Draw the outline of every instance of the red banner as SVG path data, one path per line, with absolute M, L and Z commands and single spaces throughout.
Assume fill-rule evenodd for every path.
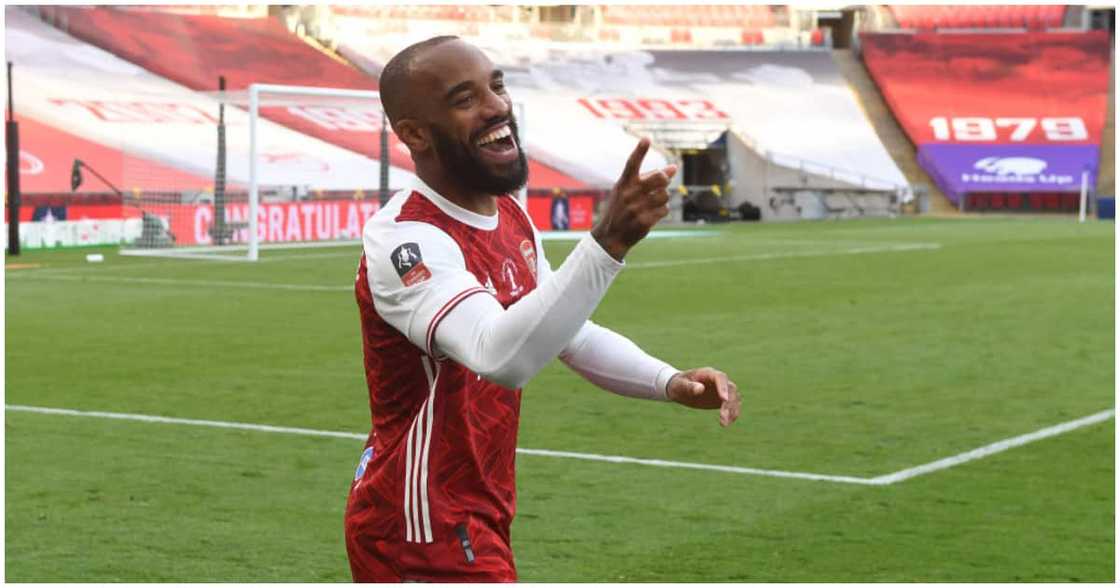
M 260 203 L 257 213 L 257 232 L 260 243 L 281 242 L 355 240 L 360 238 L 365 221 L 380 209 L 378 200 L 320 200 L 271 204 Z M 175 238 L 175 245 L 207 245 L 212 243 L 211 229 L 214 223 L 214 208 L 210 205 L 165 205 L 156 207 L 145 207 L 145 212 L 161 219 Z M 233 229 L 232 243 L 246 243 L 248 235 L 249 206 L 246 202 L 225 205 L 225 220 Z M 137 209 L 125 205 L 125 217 L 138 216 Z
M 915 144 L 943 143 L 1099 145 L 1106 115 L 1110 64 L 1110 42 L 1106 31 L 1069 33 L 961 34 L 864 34 L 862 38 L 864 61 L 899 121 Z
M 547 197 L 529 196 L 527 206 L 531 218 L 536 228 L 541 231 L 558 230 L 586 230 L 591 228 L 593 223 L 594 198 L 590 196 L 565 196 Z

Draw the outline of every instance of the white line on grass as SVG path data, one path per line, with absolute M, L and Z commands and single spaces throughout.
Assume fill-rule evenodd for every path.
M 224 281 L 118 276 L 97 276 L 84 272 L 80 275 L 56 273 L 44 273 L 50 270 L 41 270 L 37 272 L 23 274 L 23 280 L 36 278 L 51 280 L 133 283 L 155 285 L 180 286 L 218 287 L 304 291 L 353 292 L 353 285 L 339 286 L 240 281 Z M 855 247 L 841 249 L 779 252 L 744 255 L 631 263 L 626 266 L 634 270 L 729 262 L 756 261 L 791 258 L 818 257 L 941 249 L 941 245 L 937 243 L 913 243 Z M 283 257 L 284 261 L 303 258 L 320 257 L 315 254 Z M 341 255 L 334 252 L 321 257 Z
M 77 273 L 102 273 L 123 270 L 144 269 L 171 266 L 185 260 L 191 262 L 196 261 L 200 258 L 192 257 L 188 258 L 183 257 L 173 259 L 169 258 L 121 263 L 117 262 L 95 265 L 91 264 L 12 271 L 6 272 L 6 279 L 32 277 L 41 277 L 45 275 L 72 274 Z M 289 255 L 271 255 L 258 259 L 256 263 L 271 263 L 341 257 L 352 257 L 356 261 L 360 255 L 360 249 L 322 253 L 301 254 Z M 229 259 L 211 256 L 206 258 L 206 261 L 229 262 Z M 195 264 L 197 268 L 205 264 Z
M 941 248 L 941 243 L 912 243 L 908 244 L 876 245 L 824 250 L 789 251 L 706 258 L 643 262 L 635 262 L 627 264 L 627 268 L 640 269 L 668 267 L 699 264 L 780 259 L 810 257 L 821 257 L 878 253 L 932 250 L 937 250 Z
M 871 481 L 865 478 L 763 469 L 671 461 L 652 459 L 645 459 L 617 456 L 534 449 L 517 448 L 517 452 L 523 454 L 615 463 L 622 463 L 673 468 L 677 468 L 703 470 L 781 478 L 786 478 L 868 485 L 872 485 Z
M 998 442 L 944 459 L 874 478 L 866 478 L 705 464 L 537 449 L 517 448 L 519 454 L 662 467 L 715 471 L 748 475 L 864 485 L 884 486 L 976 460 L 1020 446 L 1114 418 L 1115 410 L 1109 409 L 1085 417 Z M 178 418 L 149 415 L 65 409 L 17 405 L 5 405 L 6 410 L 16 412 L 114 419 L 154 423 L 202 426 L 262 432 L 364 440 L 367 434 L 234 422 Z
M 994 443 L 960 454 L 872 479 L 872 483 L 878 485 L 887 485 L 980 459 L 1003 451 L 1104 421 L 1114 417 L 1115 409 L 1109 409 L 1085 417 Z
M 149 415 L 39 407 L 20 405 L 5 405 L 6 410 L 10 411 L 43 414 L 100 418 L 167 424 L 190 425 L 273 433 L 366 440 L 368 435 L 364 434 L 224 421 L 177 418 Z M 716 471 L 773 477 L 790 478 L 860 484 L 869 484 L 868 480 L 854 477 L 822 475 L 818 474 L 680 462 L 547 450 L 518 448 L 517 452 L 521 454 L 585 460 Z
M 65 409 L 19 405 L 5 405 L 6 410 L 15 412 L 100 418 L 156 423 L 200 426 L 288 434 L 365 440 L 369 436 L 355 433 L 298 428 L 235 422 L 179 418 L 150 415 Z
M 355 286 L 333 286 L 310 284 L 293 284 L 266 282 L 198 280 L 166 278 L 148 278 L 144 277 L 71 275 L 50 274 L 35 277 L 46 280 L 76 281 L 81 282 L 131 283 L 180 287 L 185 286 L 218 287 L 283 290 L 302 291 L 323 291 L 330 292 L 353 291 Z

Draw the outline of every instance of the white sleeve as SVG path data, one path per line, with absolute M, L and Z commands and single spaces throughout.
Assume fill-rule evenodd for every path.
M 557 271 L 538 283 L 537 288 L 504 310 L 491 295 L 467 296 L 456 304 L 435 324 L 435 347 L 466 367 L 494 382 L 510 388 L 520 387 L 563 350 L 591 315 L 623 265 L 604 251 L 590 234 L 580 241 Z
M 603 389 L 624 396 L 655 400 L 667 400 L 667 382 L 680 371 L 667 363 L 647 354 L 628 338 L 588 320 L 560 355 L 560 359 L 574 371 Z
M 588 320 L 559 355 L 560 359 L 571 369 L 595 385 L 610 392 L 629 397 L 659 400 L 667 400 L 666 391 L 669 380 L 680 371 L 671 365 L 649 355 L 624 336 Z M 550 264 L 546 258 L 539 234 L 534 230 L 538 255 L 538 284 L 551 278 L 552 272 Z
M 490 295 L 467 269 L 460 247 L 448 234 L 430 224 L 418 222 L 403 222 L 387 227 L 370 223 L 362 235 L 369 285 L 378 314 L 426 353 L 432 355 L 432 332 L 440 317 L 464 299 L 476 294 Z

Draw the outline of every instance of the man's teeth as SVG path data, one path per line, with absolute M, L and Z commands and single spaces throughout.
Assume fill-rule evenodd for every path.
M 500 128 L 486 135 L 479 139 L 478 144 L 480 146 L 511 136 L 512 132 L 508 125 Z

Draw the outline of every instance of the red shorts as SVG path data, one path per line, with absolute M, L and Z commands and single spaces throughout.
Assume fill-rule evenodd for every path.
M 463 528 L 468 536 L 465 543 L 457 531 L 436 533 L 433 544 L 383 540 L 366 536 L 353 526 L 348 517 L 346 527 L 346 548 L 354 582 L 517 582 L 517 576 L 510 547 L 499 534 L 483 526 L 472 524 Z

